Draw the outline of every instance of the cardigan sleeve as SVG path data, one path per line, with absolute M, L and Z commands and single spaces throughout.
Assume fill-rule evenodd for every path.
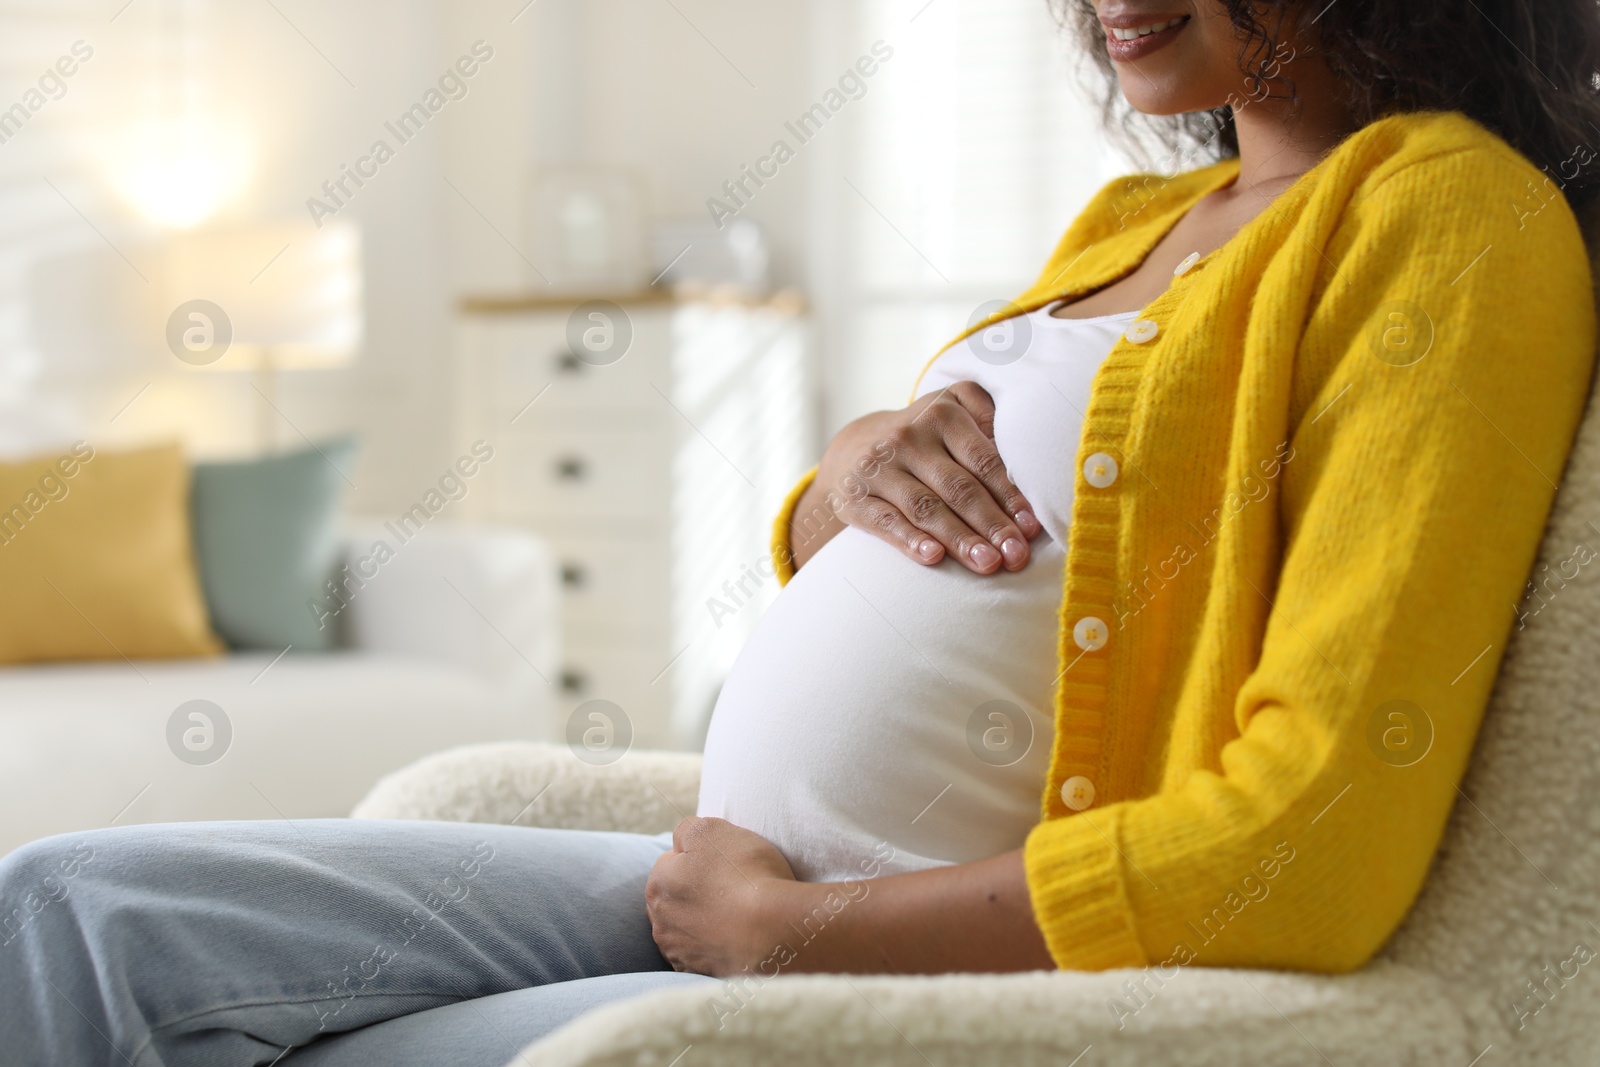
M 1267 613 L 1258 652 L 1239 691 L 1212 694 L 1213 714 L 1238 726 L 1215 769 L 1199 770 L 1151 795 L 1045 820 L 1029 835 L 1024 857 L 1035 914 L 1058 966 L 1079 969 L 1195 963 L 1342 972 L 1362 965 L 1388 940 L 1419 892 L 1452 806 L 1583 406 L 1594 360 L 1595 318 L 1588 259 L 1567 202 L 1526 161 L 1506 151 L 1474 147 L 1410 163 L 1348 203 L 1325 241 L 1305 244 L 1292 268 L 1306 278 L 1298 335 L 1282 352 L 1295 371 L 1286 428 L 1295 459 L 1284 465 L 1277 505 L 1280 542 L 1276 584 L 1249 583 L 1238 560 L 1218 560 L 1213 597 L 1238 627 Z M 1256 301 L 1273 298 L 1265 281 Z
M 801 499 L 815 480 L 818 468 L 814 467 L 806 472 L 786 496 L 774 520 L 770 546 L 770 553 L 780 587 L 786 585 L 796 572 L 792 542 L 791 526 L 794 514 Z

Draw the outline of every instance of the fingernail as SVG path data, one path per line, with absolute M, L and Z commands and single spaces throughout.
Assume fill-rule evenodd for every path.
M 940 545 L 935 541 L 931 539 L 924 539 L 918 546 L 917 550 L 919 555 L 930 561 L 936 558 L 940 551 Z
M 1010 537 L 1005 540 L 1000 547 L 1000 552 L 1009 566 L 1016 566 L 1023 563 L 1027 554 L 1027 546 L 1020 538 Z
M 1014 515 L 1016 521 L 1026 535 L 1030 537 L 1038 533 L 1041 529 L 1041 525 L 1035 516 L 1029 510 L 1021 510 Z
M 985 542 L 978 542 L 969 551 L 969 555 L 973 562 L 980 568 L 987 569 L 999 563 L 1001 558 L 999 554 L 992 546 Z

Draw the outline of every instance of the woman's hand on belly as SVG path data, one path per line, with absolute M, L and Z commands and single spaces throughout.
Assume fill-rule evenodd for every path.
M 1023 494 L 1010 480 L 993 439 L 994 404 L 986 390 L 967 380 L 926 395 L 902 410 L 872 413 L 847 425 L 832 439 L 819 464 L 816 478 L 795 509 L 790 538 L 797 568 L 846 525 L 856 526 L 882 539 L 919 564 L 933 565 L 949 554 L 975 573 L 990 574 L 1001 568 L 1018 571 L 1029 562 L 1028 541 L 1043 529 Z
M 799 883 L 781 853 L 761 836 L 720 819 L 689 818 L 674 830 L 674 849 L 657 860 L 646 886 L 646 902 L 656 945 L 675 969 L 723 977 L 748 972 L 771 978 L 783 973 L 898 973 L 1009 972 L 1056 967 L 1034 918 L 1020 849 L 975 862 L 891 876 L 834 883 Z

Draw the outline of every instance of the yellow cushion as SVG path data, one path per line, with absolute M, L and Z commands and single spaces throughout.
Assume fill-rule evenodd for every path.
M 102 453 L 82 441 L 56 454 L 0 466 L 0 663 L 60 660 L 157 658 L 216 655 L 223 647 L 210 629 L 197 574 L 190 533 L 189 470 L 179 446 L 169 445 L 122 453 Z

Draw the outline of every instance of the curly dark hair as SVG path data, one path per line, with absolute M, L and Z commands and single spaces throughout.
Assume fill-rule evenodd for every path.
M 1422 110 L 1459 110 L 1495 133 L 1552 176 L 1576 208 L 1600 192 L 1600 167 L 1580 167 L 1568 177 L 1575 154 L 1587 149 L 1586 162 L 1600 157 L 1600 0 L 1402 0 L 1219 0 L 1240 37 L 1241 100 L 1295 99 L 1295 86 L 1279 69 L 1296 26 L 1310 26 L 1314 42 L 1344 86 L 1347 105 L 1361 126 L 1390 114 Z M 1138 115 L 1122 101 L 1092 0 L 1050 0 L 1059 19 L 1074 27 L 1099 71 L 1105 123 L 1149 159 L 1151 137 L 1177 160 L 1205 162 L 1238 154 L 1232 105 L 1165 119 Z

